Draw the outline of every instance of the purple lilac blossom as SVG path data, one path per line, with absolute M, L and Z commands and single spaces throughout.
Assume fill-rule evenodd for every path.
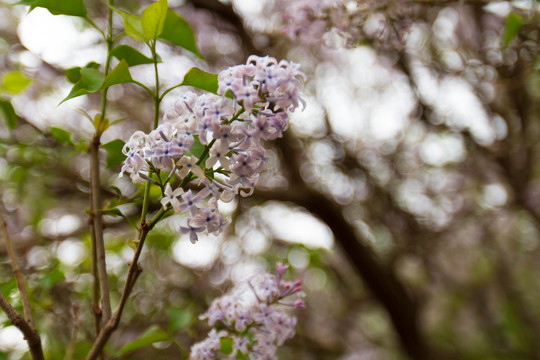
M 305 78 L 298 65 L 284 60 L 279 61 L 270 57 L 249 56 L 246 64 L 231 67 L 218 74 L 218 95 L 210 94 L 201 95 L 188 91 L 181 95 L 173 108 L 166 112 L 164 122 L 148 134 L 136 131 L 122 149 L 126 157 L 121 172 L 130 176 L 133 182 L 143 184 L 151 179 L 152 174 L 163 170 L 171 174 L 164 184 L 160 183 L 163 193 L 162 205 L 165 210 L 172 208 L 176 213 L 183 212 L 188 214 L 185 225 L 178 227 L 180 233 L 189 234 L 191 241 L 196 242 L 200 233 L 220 234 L 227 222 L 218 211 L 217 200 L 231 201 L 234 195 L 248 196 L 252 194 L 260 174 L 266 162 L 265 150 L 261 142 L 278 139 L 289 126 L 288 112 L 295 111 L 304 101 L 300 96 L 300 80 Z M 193 181 L 199 183 L 196 189 L 185 191 L 173 183 L 186 185 Z M 203 145 L 207 155 L 203 158 L 200 149 Z
M 236 359 L 240 353 L 250 359 L 276 359 L 277 347 L 282 345 L 288 339 L 292 338 L 295 333 L 296 318 L 290 315 L 283 307 L 292 304 L 297 308 L 305 308 L 305 303 L 300 298 L 293 301 L 285 299 L 294 294 L 301 295 L 300 279 L 290 283 L 283 280 L 282 276 L 288 267 L 282 264 L 276 264 L 277 276 L 267 273 L 259 274 L 247 280 L 249 287 L 256 297 L 256 302 L 250 303 L 243 301 L 242 294 L 227 294 L 214 300 L 207 311 L 199 318 L 208 320 L 209 326 L 213 327 L 207 338 L 193 346 L 189 360 L 218 359 Z M 220 352 L 220 347 L 216 345 L 216 338 L 222 338 L 233 339 L 232 353 L 227 355 Z M 225 328 L 218 333 L 214 327 Z

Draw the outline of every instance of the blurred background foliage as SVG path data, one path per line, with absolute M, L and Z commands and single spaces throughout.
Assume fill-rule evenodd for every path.
M 281 351 L 279 359 L 540 359 L 540 270 L 539 251 L 540 211 L 539 120 L 540 76 L 538 4 L 534 1 L 434 0 L 343 1 L 271 0 L 169 0 L 169 6 L 185 17 L 195 30 L 204 62 L 186 51 L 160 44 L 162 84 L 175 86 L 192 65 L 214 72 L 245 61 L 251 53 L 298 61 L 308 76 L 305 86 L 306 110 L 294 113 L 290 131 L 275 145 L 268 145 L 268 166 L 254 195 L 222 208 L 233 221 L 222 237 L 204 237 L 194 246 L 171 230 L 178 220 L 172 217 L 150 234 L 141 264 L 144 269 L 119 328 L 106 348 L 110 359 L 171 359 L 184 357 L 190 345 L 204 336 L 209 329 L 197 319 L 212 299 L 257 269 L 271 269 L 277 261 L 290 262 L 294 275 L 303 278 L 308 308 L 298 314 L 297 335 Z M 0 6 L 0 117 L 0 199 L 29 287 L 36 325 L 50 359 L 80 359 L 86 355 L 92 340 L 90 237 L 88 214 L 89 159 L 86 149 L 93 132 L 91 123 L 76 110 L 98 113 L 99 93 L 73 99 L 57 107 L 71 87 L 64 70 L 105 60 L 105 47 L 93 29 L 78 20 L 3 2 Z M 124 217 L 105 215 L 105 237 L 113 305 L 118 302 L 136 232 L 126 219 L 136 219 L 141 203 L 134 200 L 141 190 L 118 175 L 118 165 L 101 174 L 107 206 L 117 206 Z M 119 85 L 109 90 L 110 119 L 127 118 L 104 133 L 103 143 L 118 139 L 126 141 L 135 130 L 150 130 L 153 109 L 151 99 L 134 85 Z M 1 313 L 0 359 L 25 359 L 26 342 Z M 21 311 L 20 300 L 4 244 L 0 242 L 0 291 Z M 100 28 L 105 28 L 107 8 L 103 1 L 85 0 L 88 11 Z M 138 65 L 131 73 L 142 82 L 151 83 L 152 65 Z M 116 1 L 116 6 L 136 14 L 150 2 Z M 178 89 L 165 99 L 163 110 L 173 106 Z M 152 209 L 160 207 L 156 193 Z M 135 46 L 127 37 L 122 42 Z

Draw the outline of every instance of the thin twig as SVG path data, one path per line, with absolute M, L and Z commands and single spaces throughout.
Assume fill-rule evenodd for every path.
M 151 228 L 145 223 L 142 227 L 138 240 L 138 245 L 131 263 L 129 269 L 123 292 L 121 298 L 118 308 L 107 323 L 103 326 L 100 333 L 96 339 L 90 352 L 86 360 L 95 360 L 102 350 L 112 333 L 118 326 L 126 303 L 130 295 L 134 285 L 138 277 L 142 271 L 138 264 L 138 261 L 142 251 L 147 235 Z
M 95 331 L 96 337 L 99 333 L 101 328 L 102 312 L 99 302 L 100 294 L 100 283 L 99 272 L 97 266 L 97 250 L 95 238 L 96 238 L 95 231 L 95 227 L 92 219 L 92 224 L 91 228 L 92 232 L 92 272 L 93 282 L 92 305 L 92 311 L 94 318 L 95 327 Z
M 23 277 L 21 272 L 19 263 L 17 259 L 9 233 L 7 229 L 7 225 L 4 218 L 3 213 L 3 209 L 0 209 L 0 228 L 1 232 L 6 244 L 6 248 L 10 258 L 11 262 L 11 266 L 18 285 L 19 290 L 22 302 L 24 316 L 29 325 L 33 325 L 33 320 L 31 310 Z
M 99 331 L 101 322 L 106 322 L 110 319 L 111 315 L 110 293 L 106 267 L 105 247 L 103 233 L 102 215 L 100 211 L 103 207 L 101 195 L 99 149 L 101 141 L 101 136 L 103 131 L 102 124 L 106 119 L 107 99 L 107 94 L 108 88 L 104 88 L 102 95 L 101 110 L 100 118 L 95 125 L 96 129 L 96 133 L 90 145 L 91 181 L 90 203 L 91 207 L 91 218 L 93 229 L 93 254 L 93 278 L 94 276 L 93 302 L 96 331 Z M 113 12 L 109 7 L 108 32 L 105 38 L 107 45 L 107 54 L 105 68 L 105 76 L 109 75 L 111 64 L 111 53 L 114 42 L 113 37 Z M 98 286 L 100 291 L 102 308 L 100 312 L 97 302 Z M 113 6 L 113 0 L 109 1 Z
M 80 321 L 78 314 L 78 307 L 74 307 L 73 310 L 73 324 L 72 331 L 70 337 L 70 341 L 65 353 L 64 360 L 72 360 L 76 344 L 78 332 Z
M 102 321 L 106 322 L 110 319 L 111 315 L 110 293 L 106 267 L 105 248 L 104 244 L 102 218 L 100 210 L 102 206 L 100 187 L 99 153 L 100 138 L 97 134 L 90 145 L 91 173 L 91 208 L 94 231 L 94 239 L 96 250 L 96 258 L 100 289 L 101 291 Z

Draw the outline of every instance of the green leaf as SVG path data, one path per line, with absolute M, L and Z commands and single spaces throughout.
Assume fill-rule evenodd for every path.
M 220 339 L 220 352 L 224 354 L 228 355 L 232 354 L 233 350 L 233 339 L 229 337 L 223 337 L 221 338 Z
M 66 15 L 84 17 L 87 15 L 83 0 L 36 0 L 32 1 L 26 0 L 22 0 L 15 4 L 24 5 L 30 5 L 32 9 L 39 7 L 46 8 L 50 12 L 55 15 Z
M 127 45 L 120 45 L 111 50 L 111 55 L 115 57 L 119 60 L 125 60 L 129 67 L 144 64 L 152 64 L 153 60 L 147 57 L 135 49 Z
M 71 138 L 71 133 L 61 128 L 55 127 L 51 127 L 50 132 L 53 137 L 60 143 L 67 145 L 73 145 L 72 136 Z
M 241 360 L 243 360 L 248 359 L 249 355 L 248 354 L 250 353 L 244 354 L 239 350 L 237 350 L 236 357 L 236 359 Z
M 167 0 L 158 0 L 158 1 L 148 6 L 144 11 L 141 17 L 141 23 L 144 36 L 146 41 L 156 40 L 158 36 L 162 33 L 164 26 L 165 20 L 167 13 L 168 4 Z
M 112 208 L 108 209 L 104 209 L 100 210 L 101 213 L 105 215 L 115 216 L 124 217 L 124 216 L 121 211 L 117 208 Z
M 175 332 L 179 330 L 188 328 L 194 321 L 193 311 L 190 307 L 186 308 L 169 308 L 167 311 L 169 322 L 169 331 L 174 334 Z
M 200 141 L 198 135 L 194 135 L 194 142 L 190 149 L 191 154 L 194 155 L 198 158 L 200 158 L 200 157 L 204 151 L 205 147 Z
M 167 12 L 165 21 L 162 33 L 159 36 L 159 38 L 170 42 L 192 52 L 200 58 L 203 58 L 198 49 L 193 31 L 188 22 L 174 11 L 170 9 Z
M 0 292 L 4 297 L 9 298 L 12 291 L 13 290 L 17 288 L 17 283 L 15 279 L 15 278 L 12 279 L 2 284 L 2 287 L 0 288 Z
M 59 104 L 59 105 L 72 98 L 91 93 L 104 89 L 116 84 L 131 82 L 132 78 L 127 64 L 123 59 L 106 77 L 99 71 L 93 68 L 82 68 L 80 71 L 80 78 L 66 97 Z
M 119 64 L 113 69 L 111 71 L 107 76 L 103 82 L 103 83 L 99 89 L 104 89 L 117 84 L 125 83 L 130 82 L 133 80 L 129 71 L 129 66 L 125 60 L 121 60 Z
M 141 18 L 130 14 L 121 10 L 112 7 L 112 9 L 122 17 L 124 22 L 124 27 L 127 34 L 133 39 L 139 41 L 145 41 L 144 33 L 142 27 Z
M 2 117 L 7 127 L 11 130 L 13 130 L 17 124 L 18 118 L 14 109 L 10 101 L 6 100 L 0 99 L 0 117 Z
M 81 76 L 80 73 L 81 67 L 71 67 L 73 68 L 69 68 L 64 71 L 65 75 L 69 82 L 73 83 L 74 84 L 79 81 Z
M 119 196 L 123 196 L 122 193 L 121 189 L 116 186 L 110 186 L 111 190 L 112 190 L 118 194 Z
M 127 344 L 120 350 L 119 355 L 124 355 L 157 342 L 171 340 L 170 335 L 166 331 L 155 325 L 147 329 L 138 339 L 131 342 Z
M 0 86 L 1 90 L 5 91 L 12 94 L 18 94 L 25 90 L 25 88 L 32 83 L 32 79 L 28 77 L 22 73 L 18 71 L 12 71 L 5 74 L 2 79 Z
M 503 43 L 504 47 L 507 47 L 511 41 L 515 38 L 524 24 L 524 19 L 518 14 L 513 12 L 508 15 L 503 36 Z
M 64 71 L 67 78 L 71 83 L 75 83 L 79 81 L 81 77 L 80 71 L 82 68 L 78 66 L 76 67 L 69 68 Z M 90 62 L 84 67 L 86 68 L 99 69 L 100 64 L 99 64 L 95 62 Z
M 59 105 L 68 100 L 76 97 L 94 92 L 99 90 L 104 80 L 104 75 L 99 71 L 95 69 L 89 68 L 84 68 L 80 70 L 81 77 L 79 80 L 73 87 L 69 94 L 57 105 Z
M 57 267 L 54 268 L 49 270 L 45 272 L 45 274 L 39 281 L 40 284 L 43 288 L 48 289 L 52 288 L 53 286 L 62 281 L 65 280 L 65 276 L 63 272 Z
M 209 73 L 194 67 L 189 70 L 186 74 L 181 84 L 187 86 L 191 86 L 216 94 L 217 94 L 218 86 L 218 75 Z
M 126 157 L 122 152 L 122 150 L 125 144 L 122 140 L 117 139 L 102 145 L 102 147 L 107 151 L 106 160 L 106 168 L 112 168 L 118 165 L 124 161 Z
M 75 149 L 77 152 L 86 153 L 88 152 L 88 145 L 82 138 L 78 143 L 74 144 Z

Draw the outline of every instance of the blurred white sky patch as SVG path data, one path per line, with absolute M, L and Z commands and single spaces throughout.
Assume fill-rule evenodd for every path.
M 306 105 L 305 109 L 297 109 L 295 112 L 291 113 L 290 119 L 291 129 L 297 136 L 304 137 L 321 137 L 325 135 L 326 131 L 325 116 L 325 112 L 323 108 L 320 104 L 317 98 L 309 96 L 304 96 L 304 100 L 306 101 Z
M 77 230 L 81 225 L 81 220 L 78 216 L 71 214 L 65 214 L 61 215 L 57 214 L 51 214 L 51 216 L 47 218 L 42 220 L 39 224 L 39 229 L 41 233 L 47 236 L 52 237 L 67 235 Z
M 312 215 L 299 208 L 292 208 L 278 202 L 271 202 L 257 208 L 259 219 L 265 222 L 274 237 L 293 243 L 299 243 L 311 248 L 320 248 L 331 249 L 334 243 L 333 234 L 329 228 L 319 220 Z
M 400 135 L 407 126 L 410 114 L 415 105 L 413 95 L 405 77 L 379 62 L 373 50 L 367 47 L 361 47 L 350 50 L 340 50 L 335 52 L 336 64 L 326 63 L 317 67 L 317 89 L 320 89 L 320 98 L 328 109 L 331 124 L 336 133 L 349 140 L 358 139 L 368 142 L 378 142 L 388 140 Z
M 45 61 L 53 65 L 64 67 L 69 67 L 84 64 L 93 60 L 99 62 L 104 59 L 106 52 L 106 47 L 100 40 L 100 36 L 97 31 L 83 26 L 83 20 L 76 17 L 52 15 L 48 10 L 41 8 L 36 8 L 22 17 L 18 29 L 18 33 L 22 44 L 33 53 L 39 56 Z
M 481 206 L 491 209 L 499 207 L 505 205 L 508 199 L 508 194 L 505 188 L 502 184 L 498 183 L 493 183 L 484 186 L 481 196 Z
M 87 255 L 86 248 L 78 239 L 73 238 L 61 242 L 56 250 L 57 252 L 57 258 L 63 263 L 67 265 L 75 267 L 81 263 Z
M 173 244 L 173 257 L 175 261 L 182 265 L 192 268 L 203 268 L 212 264 L 219 254 L 219 250 L 222 240 L 215 236 L 209 235 L 199 235 L 199 240 L 194 244 L 191 243 L 189 239 L 189 234 L 181 237 Z
M 441 81 L 438 89 L 432 89 L 439 94 L 436 104 L 438 115 L 447 125 L 458 130 L 468 129 L 478 143 L 482 145 L 489 145 L 495 140 L 496 134 L 494 129 L 481 103 L 475 94 L 469 83 L 462 79 L 457 77 L 448 77 Z
M 466 156 L 466 152 L 462 137 L 459 133 L 445 133 L 443 134 L 430 134 L 422 141 L 420 149 L 420 156 L 425 163 L 434 166 L 443 166 L 453 162 L 460 162 L 464 160 Z
M 459 76 L 453 75 L 441 76 L 431 69 L 428 60 L 421 60 L 419 55 L 411 60 L 411 72 L 417 87 L 418 92 L 423 102 L 431 107 L 435 113 L 430 119 L 437 125 L 444 123 L 451 128 L 459 131 L 468 130 L 475 141 L 484 146 L 490 145 L 497 137 L 498 131 L 494 122 L 485 110 L 473 87 L 464 79 Z M 454 10 L 448 10 L 440 13 L 434 25 L 435 35 L 439 37 L 439 51 L 446 55 L 446 65 L 450 68 L 458 68 L 462 66 L 460 58 L 455 57 L 460 55 L 455 53 L 454 49 L 455 45 L 454 31 L 457 24 L 457 18 Z M 411 54 L 420 54 L 424 53 L 427 40 L 431 33 L 424 26 L 415 25 L 408 37 L 407 46 Z M 429 59 L 429 54 L 424 55 Z M 487 84 L 478 84 L 482 86 Z
M 0 352 L 14 352 L 14 355 L 19 355 L 27 350 L 27 344 L 21 331 L 14 326 L 6 326 L 0 330 Z

